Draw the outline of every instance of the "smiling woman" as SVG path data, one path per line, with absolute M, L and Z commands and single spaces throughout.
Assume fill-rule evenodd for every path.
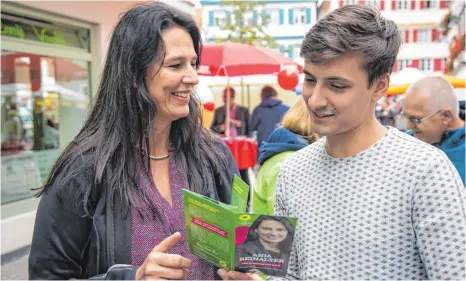
M 73 278 L 118 279 L 214 279 L 213 267 L 190 253 L 187 242 L 181 189 L 186 188 L 225 203 L 229 202 L 233 173 L 239 174 L 228 148 L 202 126 L 200 108 L 193 88 L 198 82 L 196 71 L 199 64 L 201 38 L 194 20 L 188 15 L 163 3 L 152 3 L 134 7 L 121 18 L 112 35 L 97 97 L 83 128 L 59 157 L 39 195 L 41 199 L 37 214 L 29 262 L 30 279 L 69 279 Z

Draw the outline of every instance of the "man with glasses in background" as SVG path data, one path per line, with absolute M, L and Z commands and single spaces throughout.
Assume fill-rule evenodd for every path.
M 433 76 L 429 76 L 421 79 L 412 84 L 407 90 L 406 95 L 403 101 L 403 114 L 407 120 L 408 133 L 423 141 L 433 145 L 444 151 L 456 168 L 461 177 L 464 185 L 465 181 L 465 123 L 459 116 L 459 104 L 454 90 L 450 83 L 441 77 Z

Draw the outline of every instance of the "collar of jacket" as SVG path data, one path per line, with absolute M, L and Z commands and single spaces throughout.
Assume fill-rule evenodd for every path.
M 445 131 L 442 136 L 440 143 L 438 145 L 439 148 L 444 149 L 454 148 L 463 144 L 464 146 L 465 136 L 465 127 L 462 127 L 457 129 Z

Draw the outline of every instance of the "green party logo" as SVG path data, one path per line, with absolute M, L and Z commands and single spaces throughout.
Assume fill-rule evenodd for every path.
M 244 214 L 240 215 L 239 219 L 242 221 L 249 221 L 251 218 L 251 216 L 247 214 Z

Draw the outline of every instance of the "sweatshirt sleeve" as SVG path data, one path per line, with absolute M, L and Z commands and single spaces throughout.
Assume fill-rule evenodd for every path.
M 427 271 L 428 278 L 442 280 L 465 279 L 465 254 L 466 250 L 465 231 L 464 187 L 460 178 L 453 164 L 447 159 L 446 155 L 438 151 L 438 157 L 434 158 L 427 171 L 413 191 L 412 205 L 413 223 L 420 255 Z

